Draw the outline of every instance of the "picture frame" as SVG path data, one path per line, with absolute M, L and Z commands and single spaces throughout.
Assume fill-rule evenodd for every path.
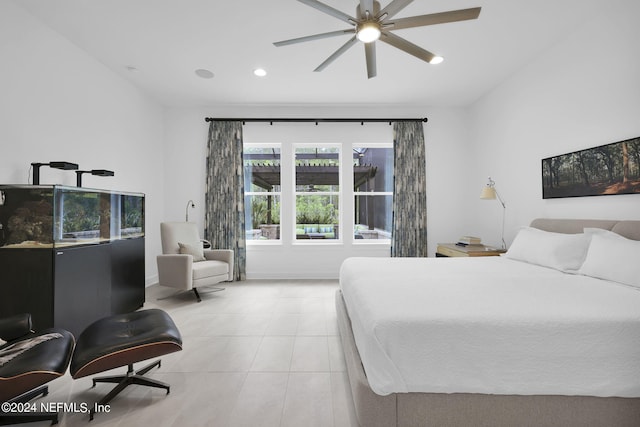
M 640 194 L 640 136 L 604 145 L 542 159 L 542 199 L 591 196 L 631 194 Z

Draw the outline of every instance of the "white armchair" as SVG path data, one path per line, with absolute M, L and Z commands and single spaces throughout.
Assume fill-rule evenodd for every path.
M 225 281 L 233 281 L 233 272 L 234 254 L 232 250 L 222 249 L 205 250 L 199 236 L 197 224 L 189 222 L 164 222 L 160 224 L 162 248 L 163 255 L 157 255 L 157 265 L 160 285 L 186 291 L 193 290 L 199 303 L 201 299 L 197 288 L 216 284 Z M 225 288 L 216 288 L 217 291 Z

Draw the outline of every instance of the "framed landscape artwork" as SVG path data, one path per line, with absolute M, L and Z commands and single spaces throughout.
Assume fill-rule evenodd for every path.
M 640 194 L 640 137 L 635 138 L 548 158 L 542 160 L 542 179 L 543 199 L 569 197 L 626 194 Z

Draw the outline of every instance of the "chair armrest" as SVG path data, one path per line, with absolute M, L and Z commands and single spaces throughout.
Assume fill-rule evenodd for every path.
M 215 260 L 225 262 L 229 265 L 229 276 L 228 281 L 233 281 L 234 261 L 234 251 L 227 249 L 214 249 L 212 250 L 204 250 L 204 255 L 207 260 Z
M 7 342 L 26 335 L 32 332 L 32 321 L 30 313 L 24 313 L 0 319 L 0 338 Z
M 207 260 L 216 260 L 226 262 L 232 264 L 234 260 L 234 254 L 233 250 L 223 249 L 214 249 L 212 250 L 204 250 L 204 255 Z
M 159 284 L 163 286 L 168 286 L 187 290 L 192 288 L 193 278 L 192 270 L 193 258 L 191 255 L 185 254 L 165 254 L 157 256 L 157 261 Z

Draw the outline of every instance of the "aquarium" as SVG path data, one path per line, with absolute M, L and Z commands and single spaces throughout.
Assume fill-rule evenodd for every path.
M 115 240 L 144 237 L 144 195 L 139 193 L 129 193 L 64 186 L 0 185 L 0 248 L 67 247 L 77 245 L 98 244 Z

